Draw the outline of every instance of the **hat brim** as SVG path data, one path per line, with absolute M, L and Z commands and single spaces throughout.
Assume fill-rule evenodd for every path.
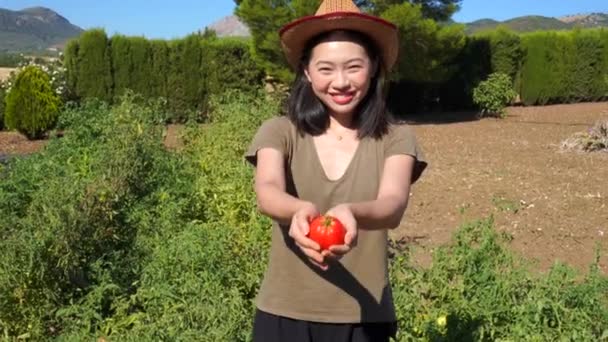
M 397 60 L 399 48 L 397 27 L 394 24 L 377 17 L 355 12 L 334 12 L 325 15 L 309 16 L 299 19 L 286 25 L 280 30 L 281 44 L 287 60 L 290 65 L 296 70 L 299 65 L 301 56 L 308 41 L 319 34 L 334 30 L 350 30 L 360 32 L 370 37 L 381 51 L 384 64 L 387 70 L 390 70 Z

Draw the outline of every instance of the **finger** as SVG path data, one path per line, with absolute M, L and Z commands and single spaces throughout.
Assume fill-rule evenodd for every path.
M 325 260 L 324 255 L 314 250 L 307 248 L 300 247 L 300 248 L 308 258 L 315 262 L 319 264 L 325 264 Z
M 294 240 L 299 247 L 303 248 L 307 248 L 313 250 L 319 253 L 321 249 L 319 244 L 313 240 L 300 233 L 295 233 Z
M 327 261 L 332 260 L 333 260 L 337 261 L 341 259 L 343 255 L 339 254 L 332 253 L 332 252 L 328 250 L 324 250 L 322 253 Z
M 347 232 L 345 235 L 345 239 L 344 237 L 345 244 L 351 247 L 355 246 L 357 242 L 357 237 L 356 233 L 351 232 Z
M 300 231 L 304 236 L 308 235 L 309 231 L 309 227 L 311 219 L 308 216 L 297 221 L 296 224 Z
M 316 251 L 320 251 L 320 247 L 318 243 L 311 239 L 306 236 L 307 233 L 304 233 L 301 226 L 297 225 L 292 229 L 291 236 L 300 247 L 303 247 L 312 249 Z
M 315 266 L 319 268 L 324 271 L 325 271 L 329 268 L 329 264 L 325 263 L 319 263 L 313 259 L 309 259 L 310 262 Z
M 339 256 L 343 255 L 347 253 L 351 250 L 350 246 L 345 244 L 346 245 L 334 245 L 329 247 L 329 252 L 334 255 L 339 255 Z

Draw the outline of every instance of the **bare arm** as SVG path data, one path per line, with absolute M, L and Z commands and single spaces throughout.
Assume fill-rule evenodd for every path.
M 328 268 L 318 244 L 307 237 L 310 221 L 320 213 L 314 204 L 297 198 L 287 193 L 286 188 L 284 158 L 280 152 L 271 148 L 262 148 L 257 153 L 257 163 L 255 179 L 255 190 L 257 197 L 257 204 L 260 212 L 284 225 L 290 225 L 289 236 L 294 239 L 295 243 L 310 260 L 314 264 L 324 270 Z
M 255 176 L 255 190 L 257 197 L 257 205 L 260 212 L 283 224 L 289 224 L 296 212 L 306 206 L 310 206 L 315 207 L 312 203 L 301 200 L 287 193 L 286 190 L 284 156 L 278 151 L 271 148 L 262 148 L 257 153 L 257 166 Z

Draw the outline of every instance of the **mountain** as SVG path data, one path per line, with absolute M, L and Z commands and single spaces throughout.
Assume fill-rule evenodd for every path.
M 51 48 L 59 48 L 68 40 L 79 35 L 84 30 L 79 27 L 72 24 L 65 18 L 52 10 L 44 7 L 33 7 L 18 11 L 14 11 L 0 8 L 0 52 L 18 52 L 44 50 Z
M 558 18 L 560 20 L 566 23 L 577 25 L 581 27 L 608 27 L 608 13 L 593 13 L 589 14 L 582 14 L 566 16 Z
M 604 27 L 608 27 L 608 13 L 593 13 L 589 14 L 579 14 L 566 16 L 557 18 L 534 15 L 518 17 L 504 21 L 498 21 L 491 19 L 482 19 L 469 23 L 465 24 L 467 33 L 471 34 L 493 29 L 500 25 L 506 26 L 517 32 L 528 32 L 540 30 L 565 30 L 577 27 L 585 28 Z M 229 36 L 250 36 L 250 32 L 247 26 L 242 22 L 236 16 L 232 15 L 224 18 L 206 27 L 216 32 L 219 37 Z M 451 21 L 448 23 L 455 23 Z
M 582 14 L 566 16 L 557 18 L 540 16 L 524 16 L 515 18 L 501 22 L 490 19 L 482 19 L 466 24 L 466 32 L 470 34 L 481 32 L 481 31 L 493 29 L 500 25 L 505 26 L 517 32 L 528 32 L 540 30 L 563 30 L 572 29 L 576 27 L 586 28 L 603 27 L 608 27 L 608 13 L 593 13 L 589 14 Z
M 250 30 L 244 23 L 240 21 L 238 17 L 231 15 L 223 18 L 206 27 L 208 29 L 215 31 L 218 37 L 235 36 L 247 37 L 250 36 Z

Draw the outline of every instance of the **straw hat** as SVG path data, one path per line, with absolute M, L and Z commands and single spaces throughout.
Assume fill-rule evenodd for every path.
M 294 69 L 298 67 L 303 50 L 310 39 L 321 33 L 333 30 L 351 30 L 360 32 L 370 37 L 380 50 L 386 69 L 390 70 L 397 60 L 398 52 L 398 33 L 395 25 L 378 17 L 362 13 L 358 7 L 350 0 L 324 0 L 318 9 L 315 15 L 302 17 L 284 26 L 280 31 L 281 44 L 288 62 Z

